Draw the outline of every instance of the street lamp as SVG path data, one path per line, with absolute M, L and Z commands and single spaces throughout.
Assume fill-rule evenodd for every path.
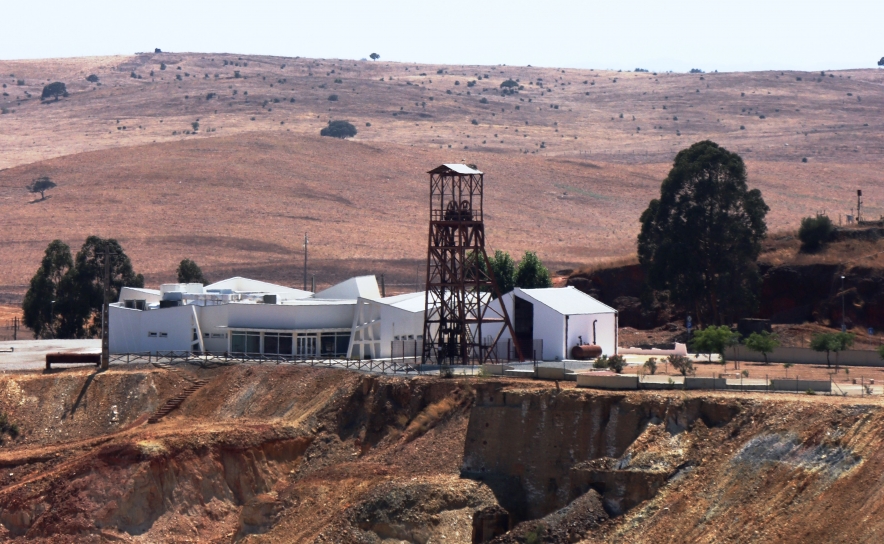
M 841 287 L 842 309 L 841 324 L 841 329 L 842 333 L 846 332 L 845 317 L 845 305 L 844 288 L 844 284 L 845 276 L 842 274 L 841 279 L 842 284 Z

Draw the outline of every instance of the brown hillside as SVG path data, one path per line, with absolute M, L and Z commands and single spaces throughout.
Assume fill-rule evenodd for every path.
M 884 124 L 876 119 L 884 103 L 884 74 L 870 70 L 828 73 L 645 74 L 521 67 L 459 67 L 229 55 L 164 53 L 122 57 L 0 62 L 6 96 L 0 97 L 0 140 L 5 148 L 0 164 L 0 215 L 5 234 L 0 246 L 0 301 L 18 302 L 47 242 L 60 237 L 76 249 L 88 234 L 118 237 L 150 283 L 171 279 L 178 260 L 193 257 L 215 277 L 234 273 L 299 284 L 303 231 L 311 232 L 312 270 L 321 286 L 355 273 L 386 273 L 394 289 L 409 289 L 418 282 L 424 255 L 426 170 L 442 162 L 473 162 L 487 173 L 489 243 L 516 253 L 534 249 L 553 268 L 570 267 L 631 253 L 640 212 L 655 195 L 676 150 L 708 137 L 746 157 L 752 185 L 761 188 L 771 209 L 771 230 L 793 229 L 800 217 L 822 210 L 849 212 L 857 186 L 865 189 L 867 217 L 884 213 L 884 188 L 879 179 Z M 354 141 L 342 142 L 316 136 L 329 119 L 351 119 L 360 131 Z M 34 203 L 22 187 L 39 175 L 49 175 L 60 184 L 46 201 Z M 70 96 L 42 104 L 39 98 L 43 83 L 58 80 L 66 82 Z M 525 87 L 516 94 L 502 96 L 499 85 L 510 77 Z M 101 85 L 89 84 L 84 77 L 98 74 Z M 198 118 L 198 134 L 184 134 Z

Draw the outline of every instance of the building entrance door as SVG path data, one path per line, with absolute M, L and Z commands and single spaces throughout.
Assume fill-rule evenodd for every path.
M 311 358 L 317 356 L 317 339 L 315 335 L 308 336 L 306 335 L 303 336 L 299 335 L 297 339 L 297 356 L 301 358 Z
M 534 316 L 532 303 L 519 297 L 514 296 L 514 330 L 518 344 L 524 357 L 529 360 L 533 355 L 533 335 L 534 337 L 533 320 Z

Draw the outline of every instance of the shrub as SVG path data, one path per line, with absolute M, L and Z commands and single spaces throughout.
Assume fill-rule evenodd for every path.
M 194 133 L 195 132 L 199 130 L 199 123 L 198 121 L 194 121 L 191 125 L 193 129 Z
M 625 360 L 621 355 L 613 355 L 607 359 L 607 367 L 614 372 L 620 374 L 626 365 Z
M 670 355 L 667 359 L 670 365 L 684 376 L 692 375 L 696 372 L 694 368 L 692 360 L 687 357 L 676 355 Z
M 500 88 L 510 89 L 515 88 L 519 86 L 518 82 L 515 81 L 511 79 L 507 79 L 500 84 Z
M 328 126 L 324 128 L 320 131 L 321 136 L 326 136 L 340 138 L 354 137 L 357 133 L 357 129 L 350 123 L 347 121 L 339 120 L 337 121 L 329 121 Z
M 482 104 L 488 104 L 489 101 L 488 100 L 486 97 L 483 97 L 478 101 Z
M 340 78 L 336 78 L 333 83 L 340 84 L 342 83 L 342 79 Z
M 477 120 L 478 119 L 472 119 L 470 124 L 477 125 L 479 124 Z
M 328 101 L 338 101 L 338 95 L 334 94 L 332 94 L 328 96 Z
M 801 248 L 802 251 L 815 251 L 819 249 L 834 238 L 835 228 L 831 220 L 826 215 L 818 215 L 815 217 L 806 217 L 801 220 L 798 236 L 802 243 Z
M 608 367 L 607 360 L 607 355 L 603 355 L 597 358 L 593 362 L 593 368 L 598 369 L 605 369 Z
M 160 70 L 166 70 L 167 67 L 166 64 L 161 62 L 160 66 Z
M 652 375 L 656 374 L 657 366 L 657 362 L 656 358 L 651 357 L 643 364 L 643 368 Z
M 87 81 L 92 83 L 96 83 L 99 81 L 99 77 L 93 73 L 86 78 Z

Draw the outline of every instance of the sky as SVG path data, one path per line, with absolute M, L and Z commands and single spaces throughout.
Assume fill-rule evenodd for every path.
M 0 60 L 128 54 L 160 48 L 165 51 L 258 54 L 292 57 L 359 59 L 378 52 L 382 60 L 417 63 L 543 66 L 547 67 L 669 71 L 687 71 L 693 67 L 708 71 L 807 70 L 873 68 L 884 55 L 884 0 L 673 0 L 666 2 L 647 0 L 541 0 L 446 0 L 439 2 L 387 0 L 364 1 L 176 0 L 43 0 L 36 2 L 1 0 L 0 15 L 4 22 L 0 40 Z

